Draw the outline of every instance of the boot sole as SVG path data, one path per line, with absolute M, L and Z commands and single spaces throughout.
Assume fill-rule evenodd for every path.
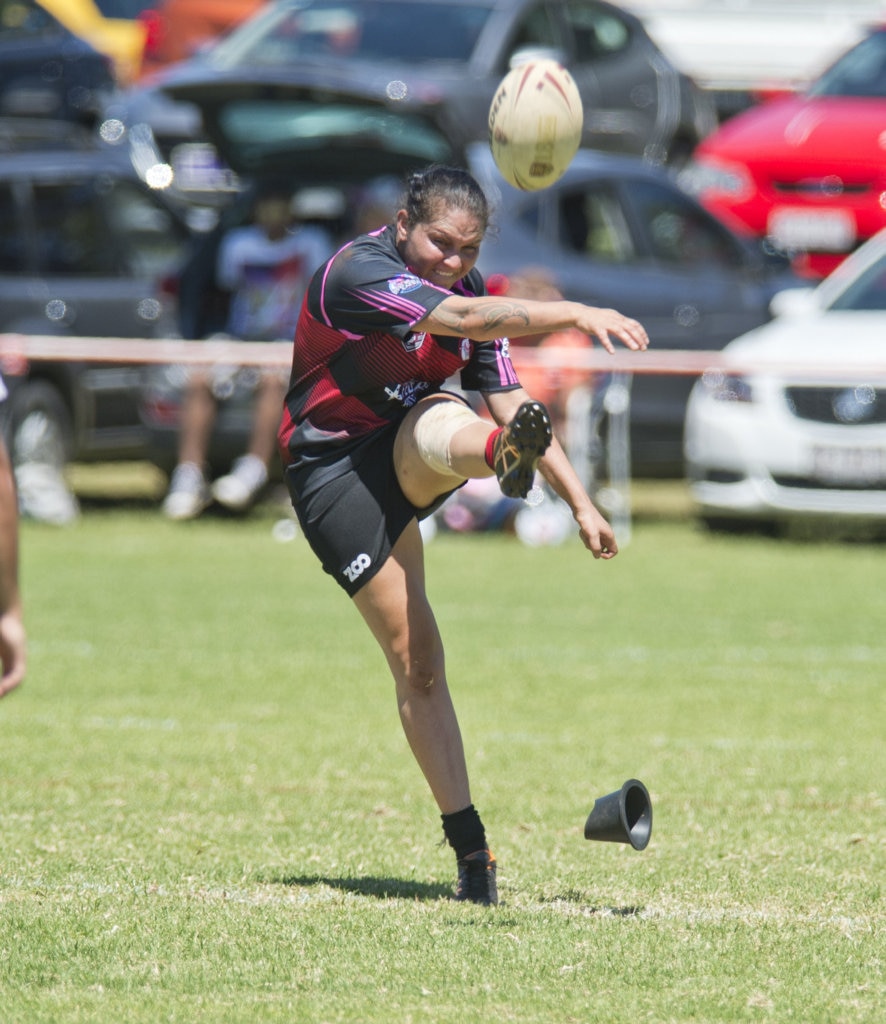
M 500 488 L 507 497 L 525 498 L 532 485 L 532 481 L 538 461 L 545 453 L 552 441 L 552 428 L 547 410 L 541 402 L 531 401 L 522 404 L 506 429 L 507 445 L 516 455 L 516 464 L 499 477 Z

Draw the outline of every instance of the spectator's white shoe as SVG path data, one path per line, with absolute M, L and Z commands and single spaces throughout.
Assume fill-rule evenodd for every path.
M 231 472 L 215 481 L 212 488 L 212 494 L 216 501 L 233 511 L 243 511 L 250 507 L 264 487 L 268 479 L 267 467 L 256 455 L 246 455 L 239 458 L 234 462 Z
M 79 514 L 79 504 L 69 489 L 62 473 L 54 466 L 47 463 L 26 462 L 15 467 L 19 512 L 23 518 L 59 526 L 66 525 L 76 520 Z
M 187 520 L 195 518 L 207 507 L 212 499 L 202 470 L 194 463 L 186 462 L 177 466 L 172 475 L 169 489 L 162 506 L 163 515 L 174 520 Z

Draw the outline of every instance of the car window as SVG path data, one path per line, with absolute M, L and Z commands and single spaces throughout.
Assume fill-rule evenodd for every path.
M 100 200 L 92 180 L 80 182 L 57 184 L 40 184 L 34 186 L 34 216 L 36 224 L 36 244 L 41 271 L 48 274 L 78 276 L 117 276 L 119 272 L 117 253 L 109 241 L 108 228 L 104 221 Z
M 29 39 L 35 37 L 60 36 L 64 34 L 64 30 L 59 22 L 33 0 L 0 0 L 0 36 L 5 44 L 18 39 Z
M 573 36 L 575 57 L 578 63 L 590 62 L 619 54 L 630 43 L 630 30 L 626 22 L 613 11 L 595 4 L 577 0 L 567 5 L 564 13 Z
M 241 66 L 245 65 L 276 66 L 302 58 L 329 58 L 388 59 L 411 63 L 433 60 L 468 62 L 481 32 L 491 12 L 489 4 L 451 5 L 444 2 L 414 5 L 409 1 L 376 4 L 343 0 L 322 0 L 313 3 L 283 4 L 262 19 L 258 19 L 219 44 L 213 52 L 212 60 L 224 66 Z
M 627 263 L 635 258 L 635 246 L 619 198 L 613 189 L 605 186 L 600 186 L 578 191 L 564 192 L 559 201 L 559 230 L 561 243 L 568 249 L 600 262 L 619 264 Z
M 828 308 L 834 310 L 874 311 L 886 310 L 886 255 L 871 266 L 846 288 Z
M 516 52 L 525 49 L 563 50 L 563 42 L 561 30 L 548 4 L 537 4 L 527 10 L 514 27 L 512 37 L 505 50 L 506 60 L 498 70 L 502 73 L 507 72 L 509 59 Z
M 186 240 L 171 212 L 161 206 L 134 184 L 119 180 L 105 195 L 106 210 L 109 227 L 119 246 L 126 255 L 129 270 L 137 277 L 159 278 L 178 266 L 184 256 Z
M 877 32 L 868 37 L 847 53 L 822 75 L 809 91 L 812 96 L 846 96 L 876 98 L 886 98 L 886 32 Z
M 655 182 L 633 181 L 628 188 L 631 200 L 643 224 L 652 254 L 659 262 L 696 268 L 714 265 L 734 268 L 742 263 L 741 252 L 726 232 L 715 222 L 678 193 Z
M 265 169 L 275 158 L 291 159 L 298 153 L 312 154 L 315 161 L 321 153 L 337 164 L 346 161 L 357 146 L 364 150 L 365 176 L 372 176 L 371 158 L 382 165 L 376 173 L 384 173 L 396 166 L 399 159 L 422 160 L 426 162 L 443 162 L 454 159 L 451 145 L 431 122 L 419 115 L 400 114 L 379 106 L 340 103 L 323 105 L 308 101 L 273 100 L 232 101 L 220 111 L 219 124 L 228 145 L 237 152 L 244 165 Z

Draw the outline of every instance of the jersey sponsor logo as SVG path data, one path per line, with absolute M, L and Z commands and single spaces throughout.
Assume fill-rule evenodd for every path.
M 343 573 L 351 584 L 360 577 L 371 564 L 371 559 L 369 555 L 365 553 L 361 553 L 347 566 L 343 569 Z
M 388 285 L 389 291 L 394 294 L 398 295 L 414 291 L 422 286 L 421 279 L 412 274 L 402 274 L 388 280 Z
M 409 408 L 413 406 L 417 401 L 421 393 L 429 388 L 428 382 L 419 380 L 412 379 L 411 381 L 400 383 L 392 387 L 385 386 L 385 393 L 390 400 L 400 402 L 404 407 Z
M 422 346 L 426 338 L 426 332 L 411 333 L 402 343 L 405 352 L 414 352 L 419 350 Z

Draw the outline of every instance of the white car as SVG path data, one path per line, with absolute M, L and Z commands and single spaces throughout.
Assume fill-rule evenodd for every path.
M 815 289 L 780 294 L 773 301 L 775 319 L 728 344 L 722 352 L 723 366 L 704 374 L 693 388 L 686 410 L 684 450 L 691 492 L 699 516 L 711 526 L 726 526 L 749 520 L 776 522 L 814 516 L 843 517 L 886 522 L 886 229 L 866 243 Z
M 793 0 L 789 3 L 770 0 L 626 0 L 623 4 L 641 19 L 650 35 L 674 63 L 713 95 L 722 119 L 755 103 L 766 93 L 804 89 L 829 64 L 864 37 L 869 27 L 886 15 L 885 0 Z

